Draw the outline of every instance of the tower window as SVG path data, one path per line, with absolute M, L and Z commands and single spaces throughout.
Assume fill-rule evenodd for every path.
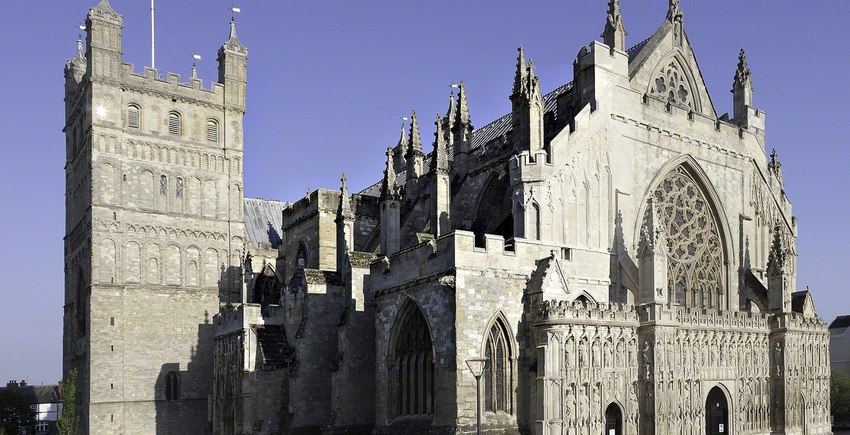
M 182 197 L 184 192 L 183 193 L 184 187 L 184 183 L 182 178 L 178 178 L 176 179 L 176 183 L 175 190 L 176 188 L 175 196 L 178 197 Z
M 128 105 L 127 114 L 127 124 L 129 128 L 140 128 L 140 107 L 134 104 Z
M 162 175 L 160 179 L 160 194 L 163 195 L 167 195 L 168 185 L 168 180 L 166 176 Z
M 180 374 L 176 372 L 172 371 L 166 375 L 166 387 L 165 391 L 166 395 L 166 400 L 171 401 L 176 401 L 180 399 Z
M 213 119 L 208 119 L 206 125 L 206 137 L 207 141 L 214 142 L 218 142 L 218 122 Z
M 180 136 L 182 133 L 181 119 L 180 115 L 176 112 L 173 111 L 168 113 L 168 130 L 170 135 Z

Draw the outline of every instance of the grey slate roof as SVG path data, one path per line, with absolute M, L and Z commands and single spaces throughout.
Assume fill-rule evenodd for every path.
M 267 244 L 276 249 L 281 243 L 280 233 L 282 225 L 282 211 L 290 205 L 286 202 L 256 198 L 244 198 L 244 212 L 245 234 L 247 241 L 256 247 L 260 244 Z
M 845 332 L 850 325 L 850 315 L 844 315 L 836 317 L 829 326 L 829 330 L 831 334 L 841 334 Z

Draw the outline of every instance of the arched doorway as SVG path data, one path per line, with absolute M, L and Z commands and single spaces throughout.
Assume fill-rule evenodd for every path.
M 706 423 L 706 435 L 717 435 L 721 434 L 725 435 L 730 433 L 729 422 L 728 402 L 722 389 L 718 387 L 714 387 L 710 391 L 706 400 L 706 409 L 705 413 Z
M 612 402 L 607 408 L 605 414 L 605 435 L 623 435 L 622 426 L 622 412 L 619 406 Z

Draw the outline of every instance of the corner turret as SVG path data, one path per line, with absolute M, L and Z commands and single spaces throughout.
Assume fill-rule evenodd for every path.
M 225 91 L 225 105 L 238 109 L 244 112 L 246 104 L 247 66 L 248 50 L 239 40 L 236 33 L 236 23 L 234 19 L 230 20 L 230 30 L 228 40 L 218 49 L 218 82 L 224 85 Z
M 119 79 L 121 74 L 122 54 L 122 39 L 123 17 L 112 9 L 107 0 L 101 0 L 98 5 L 90 10 L 86 19 L 87 51 L 86 55 L 87 63 L 87 72 L 94 79 Z
M 531 160 L 536 162 L 538 154 L 542 152 L 545 160 L 543 121 L 544 105 L 538 77 L 534 73 L 533 63 L 529 61 L 527 66 L 523 48 L 519 47 L 513 90 L 510 99 L 512 103 L 512 121 L 515 152 L 529 151 Z

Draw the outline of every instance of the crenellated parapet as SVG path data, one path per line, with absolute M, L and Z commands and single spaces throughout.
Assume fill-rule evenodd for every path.
M 639 323 L 639 317 L 635 306 L 630 304 L 608 303 L 604 302 L 596 303 L 589 301 L 585 302 L 581 300 L 570 301 L 562 300 L 544 300 L 538 305 L 535 318 L 536 325 L 566 323 L 595 323 L 607 325 L 633 326 L 637 327 Z

